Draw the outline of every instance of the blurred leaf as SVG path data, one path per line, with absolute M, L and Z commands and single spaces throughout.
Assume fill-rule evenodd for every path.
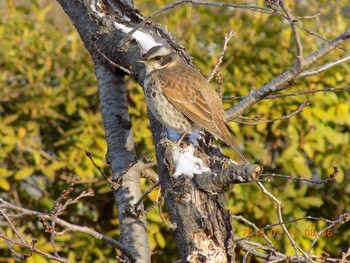
M 3 178 L 0 178 L 0 188 L 1 188 L 6 191 L 10 190 L 10 185 L 9 181 Z
M 156 232 L 158 233 L 155 233 L 155 237 L 157 244 L 160 248 L 164 248 L 166 246 L 166 242 L 163 236 L 160 232 Z
M 295 203 L 301 206 L 301 207 L 305 209 L 309 209 L 312 206 L 321 207 L 319 206 L 323 205 L 323 201 L 322 201 L 321 197 L 314 197 L 311 196 L 307 197 L 302 197 L 298 199 L 294 200 L 297 202 Z
M 27 178 L 33 174 L 35 170 L 35 168 L 31 167 L 26 167 L 22 169 L 15 173 L 14 176 L 15 180 L 23 180 Z
M 41 156 L 39 152 L 38 151 L 34 151 L 32 152 L 33 156 L 34 162 L 36 166 L 39 166 L 41 162 Z
M 298 163 L 294 163 L 293 168 L 295 169 L 296 173 L 296 175 L 300 176 L 304 178 L 309 179 L 311 178 L 312 174 L 309 168 L 306 164 Z

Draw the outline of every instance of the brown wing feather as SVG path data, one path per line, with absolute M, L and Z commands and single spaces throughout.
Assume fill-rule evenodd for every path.
M 206 79 L 200 74 L 185 64 L 180 67 L 174 67 L 170 69 L 164 69 L 164 71 L 170 70 L 169 73 L 163 72 L 162 74 L 162 78 L 158 78 L 163 94 L 176 109 L 184 114 L 187 118 L 206 131 L 219 138 L 234 149 L 239 155 L 244 162 L 249 162 L 240 151 L 237 145 L 232 138 L 232 135 L 226 125 L 226 120 L 221 100 L 217 93 L 212 88 Z
M 197 72 L 192 69 L 187 69 L 183 67 L 178 67 L 176 68 L 172 68 L 170 74 L 163 73 L 160 79 L 162 90 L 164 95 L 175 108 L 183 113 L 189 119 L 202 128 L 212 126 L 213 117 L 212 115 L 213 111 L 200 90 L 199 87 L 208 85 L 206 79 Z M 172 77 L 176 76 L 176 82 Z

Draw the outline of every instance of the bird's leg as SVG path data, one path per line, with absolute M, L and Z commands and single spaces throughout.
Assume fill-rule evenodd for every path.
M 176 146 L 180 146 L 181 143 L 186 136 L 191 130 L 191 128 L 187 130 L 181 135 L 180 139 L 177 140 L 177 142 L 175 142 L 175 138 L 174 139 L 172 134 L 171 136 L 168 132 L 168 137 L 169 135 L 170 139 L 169 138 L 165 138 L 161 139 L 159 143 L 158 144 L 158 145 L 163 144 L 175 144 Z M 174 141 L 172 141 L 173 139 Z
M 173 143 L 173 142 L 168 139 L 168 138 L 165 138 L 161 139 L 157 145 L 157 147 L 161 145 L 165 145 Z
M 177 146 L 180 146 L 180 144 L 182 141 L 190 131 L 191 129 L 191 128 L 187 130 L 186 130 L 182 135 L 178 141 L 177 144 Z

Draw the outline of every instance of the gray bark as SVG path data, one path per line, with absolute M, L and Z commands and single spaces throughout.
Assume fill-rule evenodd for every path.
M 107 160 L 111 167 L 113 174 L 113 181 L 116 182 L 116 189 L 113 191 L 117 207 L 121 233 L 121 240 L 122 244 L 127 245 L 129 251 L 138 262 L 149 262 L 150 258 L 150 250 L 146 228 L 146 217 L 142 214 L 136 217 L 131 212 L 134 206 L 141 196 L 139 179 L 140 179 L 139 171 L 134 169 L 129 169 L 134 162 L 136 157 L 133 140 L 131 125 L 126 105 L 127 105 L 124 79 L 124 76 L 111 67 L 98 59 L 95 59 L 95 67 L 99 92 L 101 112 L 106 133 L 106 137 L 108 146 Z M 142 205 L 139 209 L 143 210 Z

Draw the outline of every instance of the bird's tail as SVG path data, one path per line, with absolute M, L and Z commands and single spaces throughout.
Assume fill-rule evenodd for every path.
M 232 150 L 233 150 L 238 154 L 241 159 L 243 163 L 243 164 L 247 164 L 251 163 L 249 161 L 242 152 L 239 148 L 236 142 L 231 138 L 230 139 L 228 142 L 228 144 Z
M 235 135 L 234 133 L 226 123 L 226 129 L 221 129 L 222 135 L 223 138 L 221 138 L 226 144 L 230 146 L 230 148 L 238 154 L 244 164 L 248 164 L 250 163 L 249 161 L 242 152 L 239 148 L 238 144 L 236 143 L 232 137 L 232 134 Z

